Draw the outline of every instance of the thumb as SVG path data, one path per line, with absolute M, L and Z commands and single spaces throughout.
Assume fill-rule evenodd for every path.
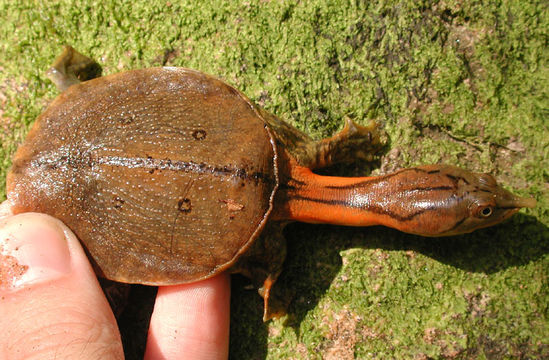
M 123 353 L 118 329 L 113 315 L 82 248 L 74 234 L 58 220 L 43 214 L 27 213 L 0 219 L 0 328 L 2 332 L 0 339 L 0 359 L 43 359 L 47 358 L 110 359 L 123 359 Z

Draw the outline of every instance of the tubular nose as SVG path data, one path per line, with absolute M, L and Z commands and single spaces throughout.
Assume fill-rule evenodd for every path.
M 534 208 L 538 202 L 533 198 L 519 197 L 517 196 L 513 198 L 511 202 L 512 206 L 519 208 Z

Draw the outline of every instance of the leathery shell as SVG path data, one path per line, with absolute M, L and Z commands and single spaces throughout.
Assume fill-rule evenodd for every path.
M 12 170 L 8 177 L 8 193 L 15 213 L 33 211 L 47 213 L 65 222 L 82 241 L 97 270 L 109 279 L 132 283 L 155 284 L 177 284 L 206 278 L 229 268 L 260 233 L 272 209 L 272 200 L 278 186 L 276 149 L 272 134 L 253 104 L 237 90 L 216 79 L 196 71 L 178 68 L 154 68 L 126 72 L 96 79 L 73 86 L 56 98 L 37 120 L 24 143 L 16 153 Z

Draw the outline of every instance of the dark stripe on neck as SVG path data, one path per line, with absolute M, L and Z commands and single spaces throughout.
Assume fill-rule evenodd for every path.
M 370 179 L 359 182 L 353 184 L 343 185 L 339 185 L 341 186 L 335 185 L 327 186 L 324 188 L 331 189 L 349 189 L 376 184 L 387 180 L 393 177 L 402 175 L 407 172 L 416 172 L 429 173 L 423 169 L 415 168 L 407 168 L 409 169 L 404 169 L 391 174 L 378 176 L 370 178 Z
M 372 204 L 368 204 L 367 206 L 358 206 L 343 200 L 336 200 L 324 199 L 312 198 L 300 195 L 294 195 L 290 197 L 294 200 L 312 201 L 311 202 L 337 206 L 342 206 L 352 208 L 357 208 L 374 213 L 380 215 L 386 215 L 392 218 L 402 222 L 411 220 L 417 216 L 423 214 L 424 212 L 433 210 L 436 208 L 433 206 L 427 207 L 419 210 L 406 216 L 400 215 L 380 206 Z
M 469 216 L 465 216 L 458 221 L 450 228 L 443 232 L 446 233 L 450 232 L 452 231 L 461 225 L 468 217 Z

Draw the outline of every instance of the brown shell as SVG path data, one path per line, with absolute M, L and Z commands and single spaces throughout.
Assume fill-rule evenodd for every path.
M 8 197 L 14 204 L 14 212 L 36 211 L 50 214 L 66 223 L 82 241 L 98 269 L 108 278 L 125 282 L 151 284 L 173 284 L 193 281 L 211 276 L 231 266 L 260 233 L 271 211 L 273 198 L 278 184 L 275 146 L 272 135 L 258 111 L 244 95 L 219 80 L 195 71 L 178 68 L 156 68 L 126 72 L 96 79 L 73 86 L 59 96 L 37 120 L 25 142 L 16 153 L 12 170 L 8 178 Z

